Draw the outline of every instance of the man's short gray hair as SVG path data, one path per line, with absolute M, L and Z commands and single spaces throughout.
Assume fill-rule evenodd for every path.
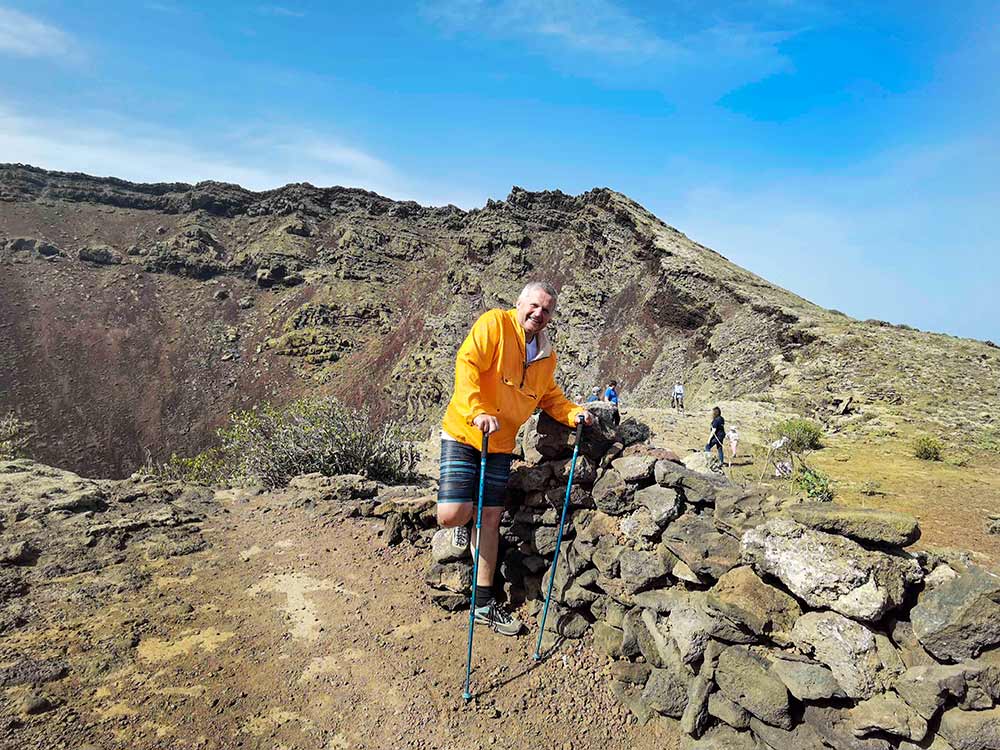
M 557 301 L 558 294 L 552 284 L 544 281 L 532 281 L 525 285 L 520 294 L 519 299 L 523 298 L 530 292 L 540 290 L 547 294 Z

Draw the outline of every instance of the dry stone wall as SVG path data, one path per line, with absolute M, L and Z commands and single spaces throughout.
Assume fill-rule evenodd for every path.
M 544 643 L 591 634 L 595 648 L 612 660 L 612 692 L 643 723 L 668 717 L 679 720 L 688 750 L 792 749 L 876 750 L 930 748 L 937 750 L 992 750 L 1000 747 L 1000 576 L 954 557 L 903 549 L 920 536 L 916 520 L 903 514 L 804 502 L 730 484 L 725 478 L 687 470 L 670 452 L 648 448 L 641 425 L 612 426 L 608 413 L 598 407 L 599 425 L 586 433 L 577 467 Z M 546 589 L 572 447 L 572 432 L 543 415 L 527 427 L 521 444 L 526 461 L 514 466 L 510 486 L 511 513 L 502 531 L 500 571 L 508 600 L 537 612 Z M 436 602 L 448 608 L 467 607 L 471 565 L 437 532 L 427 579 Z

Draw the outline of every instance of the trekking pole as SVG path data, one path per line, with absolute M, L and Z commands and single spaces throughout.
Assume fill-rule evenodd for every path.
M 488 433 L 484 431 L 482 441 L 480 476 L 476 520 L 476 540 L 472 578 L 467 655 L 467 665 L 465 685 L 463 697 L 468 702 L 472 696 L 470 689 L 471 669 L 471 664 L 475 618 L 477 579 L 478 581 L 478 567 L 481 544 L 481 518 L 485 486 L 488 450 Z
M 536 648 L 533 658 L 537 662 L 541 657 L 540 651 L 543 636 L 560 550 L 565 520 L 568 508 L 574 474 L 584 423 L 582 414 L 578 419 L 574 446 L 569 475 L 556 542 L 556 547 L 550 572 L 550 576 Z

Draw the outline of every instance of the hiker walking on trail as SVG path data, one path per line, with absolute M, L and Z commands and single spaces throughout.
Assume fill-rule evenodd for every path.
M 615 425 L 620 424 L 619 397 L 616 380 L 611 380 L 606 389 L 604 395 L 604 401 L 611 403 L 614 407 L 613 420 Z
M 518 431 L 538 406 L 562 424 L 572 427 L 580 416 L 588 426 L 594 419 L 586 410 L 568 400 L 555 382 L 556 354 L 544 330 L 554 313 L 557 300 L 556 290 L 548 283 L 533 282 L 524 287 L 513 310 L 494 309 L 485 313 L 476 321 L 457 353 L 454 391 L 443 419 L 437 516 L 440 526 L 453 529 L 451 542 L 460 549 L 470 544 L 470 523 L 475 515 L 483 435 L 489 435 L 482 517 L 482 540 L 471 540 L 473 553 L 479 556 L 475 598 L 475 621 L 505 635 L 517 635 L 522 625 L 496 599 L 491 586 L 497 565 L 500 523 L 504 510 L 505 490 Z
M 684 386 L 679 382 L 674 385 L 672 393 L 671 406 L 676 409 L 682 412 L 684 411 Z
M 591 391 L 590 395 L 586 398 L 586 403 L 591 403 L 596 402 L 600 400 L 600 389 L 597 385 Z
M 712 411 L 711 435 L 708 442 L 705 447 L 705 452 L 710 452 L 713 447 L 717 450 L 719 462 L 724 465 L 723 441 L 726 436 L 725 425 L 725 421 L 721 414 L 720 408 L 716 406 Z

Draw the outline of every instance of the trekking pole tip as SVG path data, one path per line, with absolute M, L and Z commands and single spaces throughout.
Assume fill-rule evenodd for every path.
M 536 651 L 533 655 L 532 657 L 534 661 L 540 661 L 541 657 L 540 653 Z
M 471 701 L 472 696 L 471 692 L 465 691 L 463 693 L 463 698 L 467 703 L 470 699 Z

